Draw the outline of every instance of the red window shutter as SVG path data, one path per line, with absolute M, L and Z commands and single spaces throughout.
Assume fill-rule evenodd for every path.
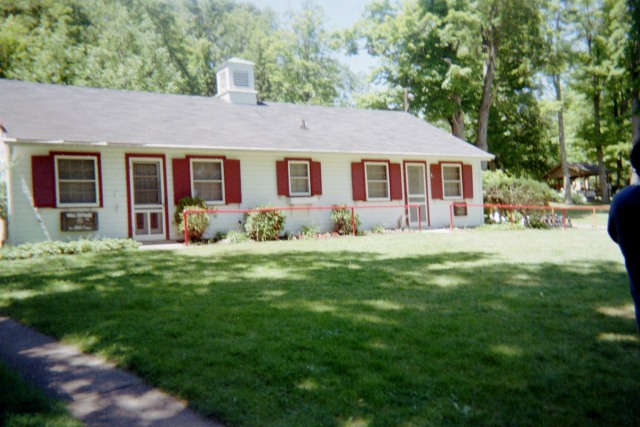
M 233 160 L 225 159 L 224 162 L 225 194 L 226 204 L 240 204 L 242 201 L 241 185 L 240 160 Z
M 464 199 L 473 199 L 473 180 L 472 165 L 463 165 L 462 167 L 463 195 Z
M 322 187 L 321 166 L 320 162 L 311 161 L 310 163 L 311 195 L 322 195 Z
M 276 161 L 277 188 L 277 194 L 279 195 L 290 196 L 289 189 L 289 184 L 288 161 Z
M 183 197 L 191 197 L 190 159 L 172 159 L 173 178 L 174 202 L 176 206 Z
M 364 165 L 363 163 L 352 163 L 352 181 L 353 201 L 366 201 L 366 189 Z
M 389 165 L 390 185 L 390 196 L 391 200 L 403 200 L 402 181 L 402 168 L 400 164 L 393 164 L 393 163 Z
M 56 207 L 56 189 L 55 180 L 54 157 L 49 155 L 47 156 L 32 156 L 31 160 L 32 172 L 32 179 L 34 206 L 39 208 L 50 207 Z
M 442 179 L 441 164 L 432 164 L 430 168 L 431 179 L 431 183 L 432 199 L 443 199 L 443 188 Z

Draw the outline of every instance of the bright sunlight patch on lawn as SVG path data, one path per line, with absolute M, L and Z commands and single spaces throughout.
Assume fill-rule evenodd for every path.
M 44 332 L 105 356 L 186 401 L 194 409 L 229 426 L 252 426 L 595 425 L 636 425 L 640 415 L 640 379 L 640 350 L 622 257 L 603 229 L 513 231 L 484 229 L 437 233 L 406 233 L 337 239 L 203 246 L 172 252 L 155 251 L 107 253 L 0 263 L 0 311 Z

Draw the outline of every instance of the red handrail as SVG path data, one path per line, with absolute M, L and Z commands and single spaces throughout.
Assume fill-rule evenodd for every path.
M 489 208 L 509 209 L 511 218 L 509 223 L 513 224 L 513 210 L 521 209 L 540 210 L 551 210 L 552 212 L 556 210 L 562 210 L 563 218 L 563 228 L 566 229 L 566 210 L 593 210 L 593 228 L 596 228 L 596 222 L 595 218 L 596 210 L 609 210 L 609 205 L 579 206 L 565 206 L 559 207 L 553 206 L 531 205 L 494 204 L 487 203 L 477 204 L 462 202 L 452 202 L 450 205 L 450 230 L 453 230 L 454 226 L 454 214 L 453 216 L 454 206 L 465 206 Z

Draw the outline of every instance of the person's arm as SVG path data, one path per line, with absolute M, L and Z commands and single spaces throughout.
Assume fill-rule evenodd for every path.
M 608 222 L 608 227 L 607 227 L 609 235 L 614 242 L 618 243 L 618 235 L 615 218 L 616 212 L 616 210 L 613 204 L 612 204 L 610 208 Z

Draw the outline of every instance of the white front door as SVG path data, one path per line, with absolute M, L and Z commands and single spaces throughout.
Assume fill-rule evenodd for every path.
M 132 210 L 131 215 L 133 238 L 140 241 L 159 240 L 165 240 L 165 220 L 163 163 L 162 159 L 148 158 L 130 158 L 130 184 L 131 204 Z
M 410 226 L 419 224 L 419 218 L 422 225 L 426 225 L 427 221 L 427 203 L 426 184 L 425 165 L 420 163 L 407 163 L 406 168 L 407 196 L 407 203 L 411 205 L 419 205 L 419 209 L 416 207 L 410 207 L 408 213 Z

